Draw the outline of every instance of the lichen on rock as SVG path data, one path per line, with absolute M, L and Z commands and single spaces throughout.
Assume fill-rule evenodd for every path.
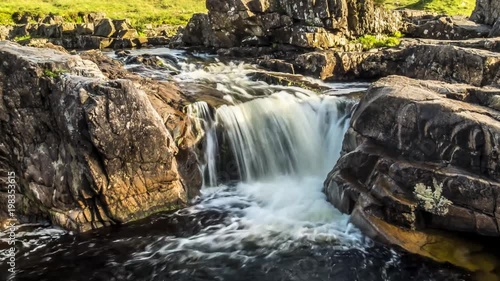
M 424 183 L 419 183 L 415 185 L 414 194 L 418 200 L 418 205 L 425 210 L 434 214 L 443 216 L 447 214 L 449 211 L 448 207 L 453 203 L 442 195 L 443 187 L 443 183 L 438 183 L 436 179 L 433 179 L 433 188 L 425 185 Z

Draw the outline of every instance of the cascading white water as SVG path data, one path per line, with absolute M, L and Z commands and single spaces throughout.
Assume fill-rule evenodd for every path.
M 199 83 L 208 84 L 226 94 L 228 101 L 237 101 L 242 96 L 248 97 L 247 102 L 222 106 L 215 110 L 209 108 L 205 102 L 198 102 L 191 105 L 187 111 L 205 131 L 205 149 L 203 169 L 206 176 L 200 197 L 194 205 L 181 211 L 183 215 L 199 216 L 207 212 L 223 213 L 226 217 L 223 222 L 203 229 L 195 235 L 188 237 L 164 237 L 149 246 L 131 261 L 153 260 L 157 257 L 183 254 L 187 258 L 208 258 L 224 256 L 245 260 L 259 255 L 287 251 L 305 243 L 327 243 L 331 246 L 350 248 L 363 245 L 360 232 L 349 226 L 348 216 L 343 215 L 328 202 L 323 191 L 323 182 L 339 157 L 343 138 L 349 122 L 348 113 L 354 102 L 346 98 L 327 95 L 319 95 L 306 89 L 269 85 L 263 82 L 252 81 L 245 75 L 257 70 L 252 66 L 241 64 L 223 64 L 217 63 L 209 67 L 189 69 L 185 64 L 183 73 L 175 77 L 181 83 Z M 237 163 L 240 181 L 228 184 L 222 175 L 228 164 L 225 158 L 233 158 Z M 229 150 L 229 157 L 222 157 Z
M 202 172 L 206 172 L 207 176 L 202 178 L 204 179 L 203 186 L 215 186 L 217 182 L 216 156 L 218 152 L 218 146 L 216 132 L 214 128 L 214 121 L 208 105 L 206 102 L 196 102 L 188 106 L 188 115 L 192 117 L 197 122 L 202 123 L 197 126 L 201 126 L 205 133 L 205 147 L 204 160 L 200 168 L 201 168 Z
M 258 99 L 243 104 L 230 106 L 222 106 L 217 110 L 216 121 L 221 125 L 228 135 L 233 154 L 237 161 L 240 174 L 243 180 L 250 181 L 265 179 L 286 175 L 293 177 L 315 176 L 324 177 L 334 165 L 339 155 L 346 121 L 346 113 L 338 111 L 340 107 L 348 102 L 344 99 L 331 96 L 315 96 L 293 95 L 287 92 L 281 91 L 266 98 Z
M 217 109 L 214 121 L 206 103 L 200 102 L 192 105 L 190 112 L 206 120 L 205 125 L 207 137 L 205 159 L 210 162 L 205 165 L 208 175 L 207 183 L 213 184 L 217 176 L 215 168 L 226 163 L 209 163 L 216 160 L 217 147 L 208 144 L 218 144 L 213 139 L 216 127 L 225 132 L 233 154 L 237 161 L 240 174 L 243 181 L 231 187 L 222 184 L 217 187 L 206 186 L 202 191 L 201 201 L 186 211 L 194 214 L 208 210 L 224 210 L 230 214 L 229 221 L 192 237 L 165 244 L 156 253 L 168 254 L 189 249 L 204 249 L 199 255 L 226 252 L 235 255 L 241 254 L 246 244 L 251 243 L 267 249 L 287 249 L 302 240 L 318 242 L 324 241 L 352 246 L 360 242 L 360 233 L 348 227 L 348 217 L 339 213 L 327 200 L 322 191 L 323 182 L 327 174 L 333 167 L 339 156 L 343 138 L 348 124 L 348 111 L 353 102 L 347 99 L 333 96 L 306 95 L 302 93 L 281 91 L 266 97 L 257 99 L 241 104 L 221 107 Z M 154 252 L 144 252 L 147 257 Z

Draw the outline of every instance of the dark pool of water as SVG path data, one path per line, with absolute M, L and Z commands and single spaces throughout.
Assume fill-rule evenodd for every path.
M 436 263 L 413 255 L 407 254 L 378 245 L 369 246 L 365 249 L 343 249 L 334 243 L 300 243 L 288 250 L 273 254 L 267 249 L 254 248 L 250 243 L 236 256 L 230 251 L 209 257 L 196 257 L 185 251 L 156 256 L 141 260 L 134 259 L 137 253 L 144 250 L 150 244 L 167 237 L 175 238 L 192 236 L 208 226 L 221 223 L 227 215 L 222 212 L 211 211 L 194 215 L 178 213 L 160 215 L 125 226 L 110 228 L 83 235 L 66 235 L 31 254 L 27 248 L 17 255 L 17 267 L 18 271 L 13 280 L 35 280 L 40 281 L 71 280 L 100 280 L 104 281 L 121 280 L 235 280 L 308 280 L 362 281 L 391 280 L 397 281 L 408 280 L 470 280 L 470 275 L 449 265 Z M 7 265 L 2 263 L 0 280 L 7 280 Z

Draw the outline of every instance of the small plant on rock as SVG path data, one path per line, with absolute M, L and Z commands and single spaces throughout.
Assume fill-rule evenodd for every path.
M 449 212 L 448 207 L 453 203 L 442 195 L 443 187 L 443 183 L 439 184 L 436 179 L 433 179 L 433 188 L 429 187 L 422 183 L 415 184 L 414 193 L 418 201 L 418 206 L 431 213 L 436 215 L 443 216 Z

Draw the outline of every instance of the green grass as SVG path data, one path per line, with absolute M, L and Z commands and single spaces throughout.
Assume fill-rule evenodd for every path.
M 18 42 L 27 40 L 31 39 L 31 36 L 30 35 L 26 35 L 24 36 L 18 36 L 14 38 L 14 41 Z
M 46 15 L 50 13 L 63 16 L 67 20 L 71 22 L 82 22 L 79 13 L 98 12 L 105 12 L 108 17 L 116 19 L 129 18 L 134 26 L 141 30 L 144 25 L 148 23 L 158 24 L 185 25 L 193 13 L 206 12 L 205 4 L 205 0 L 94 0 L 0 0 L 0 24 L 13 24 L 12 15 L 17 12 L 22 14 L 27 13 L 34 15 Z M 451 15 L 470 15 L 475 5 L 475 0 L 375 0 L 377 3 L 385 5 L 389 8 L 402 8 L 423 9 Z
M 108 17 L 115 19 L 129 18 L 134 26 L 141 26 L 148 23 L 178 25 L 185 25 L 188 21 L 193 13 L 206 12 L 205 4 L 205 0 L 98 0 L 0 0 L 0 24 L 13 24 L 12 15 L 16 12 L 25 13 L 27 12 L 33 15 L 46 15 L 50 13 L 63 16 L 66 19 L 72 22 L 78 22 L 82 20 L 78 15 L 79 13 L 98 12 L 105 12 Z
M 376 2 L 381 3 L 381 2 L 385 5 L 390 8 L 405 8 L 421 10 L 426 10 L 436 12 L 441 14 L 454 15 L 461 15 L 470 16 L 475 6 L 476 0 L 376 0 Z
M 397 32 L 391 36 L 381 35 L 365 35 L 358 38 L 357 41 L 363 45 L 363 49 L 365 50 L 369 50 L 375 48 L 390 47 L 394 47 L 398 46 L 400 43 L 399 37 L 400 39 L 403 35 L 399 32 Z
M 52 79 L 60 77 L 61 75 L 68 72 L 68 70 L 61 69 L 57 69 L 53 71 L 49 70 L 50 69 L 45 69 L 44 71 L 44 75 L 45 77 L 54 78 Z

